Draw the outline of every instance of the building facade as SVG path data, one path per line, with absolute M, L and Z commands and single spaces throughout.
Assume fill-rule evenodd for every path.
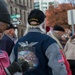
M 45 13 L 47 9 L 48 11 L 49 6 L 52 5 L 56 6 L 57 3 L 58 5 L 58 1 L 56 0 L 34 0 L 34 7 L 35 9 L 39 9 L 43 11 Z
M 18 32 L 18 37 L 20 37 L 24 35 L 22 34 L 26 31 L 25 30 L 26 25 L 29 12 L 33 9 L 34 9 L 34 0 L 5 0 L 5 1 L 7 4 L 8 9 L 11 15 L 11 20 L 13 24 L 14 25 L 18 27 L 18 31 L 17 34 Z

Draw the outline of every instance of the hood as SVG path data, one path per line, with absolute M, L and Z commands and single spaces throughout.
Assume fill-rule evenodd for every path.
M 61 40 L 61 37 L 57 32 L 53 31 L 52 34 L 59 40 Z
M 72 43 L 75 44 L 75 38 L 69 41 Z

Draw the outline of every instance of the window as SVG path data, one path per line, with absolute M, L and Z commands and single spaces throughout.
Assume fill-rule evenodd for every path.
M 32 9 L 32 0 L 30 0 L 30 6 Z
M 27 1 L 27 5 L 29 8 L 29 5 L 28 0 Z
M 17 1 L 18 0 L 15 0 L 15 4 Z
M 17 14 L 17 8 L 15 8 L 15 14 Z
M 26 24 L 26 13 L 24 11 L 24 21 Z
M 25 0 L 23 0 L 23 5 L 25 5 Z
M 19 4 L 21 4 L 21 0 L 19 0 Z
M 20 9 L 20 16 L 21 14 L 20 18 L 22 21 L 22 11 Z
M 25 4 L 27 7 L 27 1 L 29 0 L 25 0 Z
M 47 5 L 47 2 L 42 2 L 41 4 Z
M 12 14 L 13 10 L 12 12 L 12 6 L 10 6 L 10 12 L 12 16 L 13 12 Z

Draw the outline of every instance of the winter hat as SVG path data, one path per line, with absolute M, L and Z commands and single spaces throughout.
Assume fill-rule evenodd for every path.
M 38 23 L 33 25 L 34 26 L 36 26 L 40 24 L 44 21 L 45 17 L 46 17 L 42 11 L 38 9 L 35 9 L 31 11 L 28 17 L 28 22 L 31 26 L 30 22 L 34 21 Z
M 46 26 L 46 32 L 49 32 L 50 31 L 50 27 L 48 26 Z
M 65 32 L 64 28 L 60 26 L 56 25 L 55 25 L 53 29 L 53 30 L 58 31 L 60 31 Z
M 9 27 L 7 28 L 13 28 L 11 27 L 15 28 L 14 27 L 11 23 L 11 20 L 10 15 L 8 11 L 7 6 L 4 0 L 0 0 L 0 21 L 1 21 L 5 23 L 9 24 Z

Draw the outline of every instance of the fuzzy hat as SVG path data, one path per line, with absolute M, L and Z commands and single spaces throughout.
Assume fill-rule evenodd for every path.
M 60 26 L 56 25 L 55 25 L 53 29 L 53 30 L 58 31 L 60 31 L 65 32 L 64 28 Z
M 38 23 L 33 26 L 36 26 L 42 23 L 43 21 L 44 23 L 45 17 L 46 17 L 42 11 L 38 9 L 35 9 L 31 11 L 28 17 L 28 22 L 31 26 L 30 22 L 34 21 Z
M 4 22 L 5 23 L 9 24 L 8 29 L 10 28 L 14 28 L 15 27 L 11 24 L 11 20 L 10 15 L 8 11 L 7 6 L 4 0 L 0 0 L 0 21 Z
M 50 31 L 50 27 L 48 26 L 46 26 L 46 32 L 49 32 Z

